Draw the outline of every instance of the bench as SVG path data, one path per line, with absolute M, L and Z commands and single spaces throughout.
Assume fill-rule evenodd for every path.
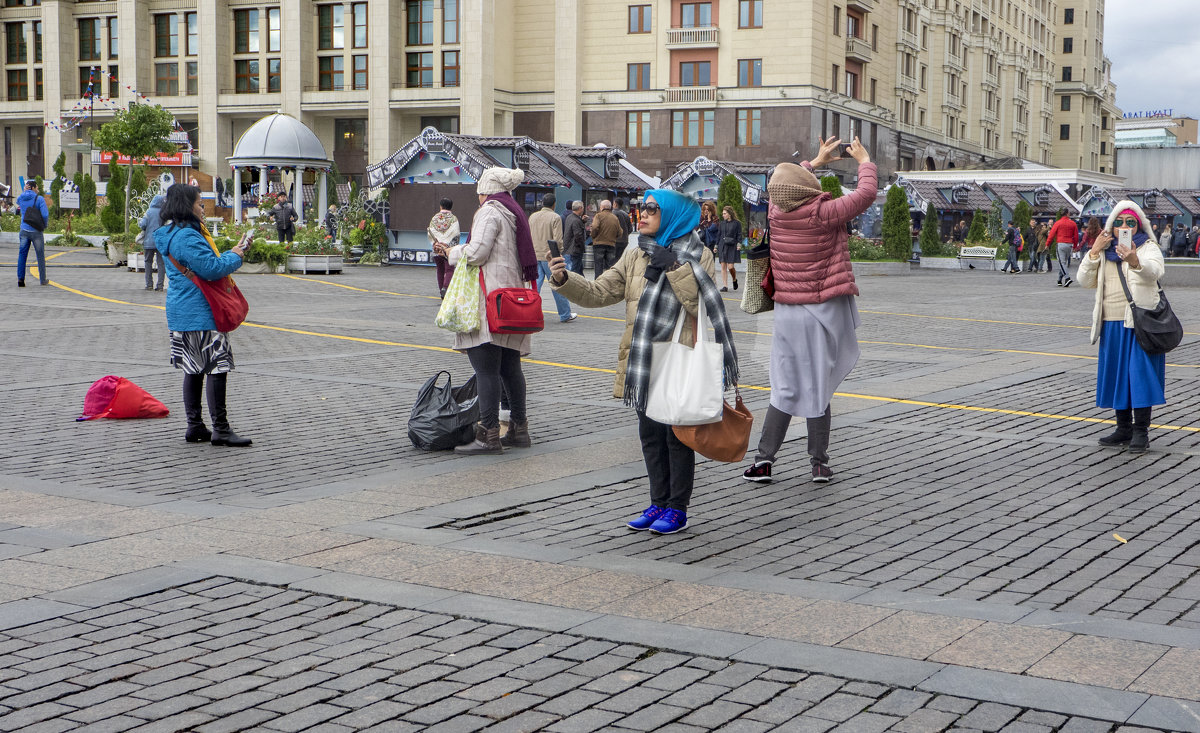
M 991 269 L 996 270 L 996 259 L 997 248 L 981 246 L 962 247 L 957 256 L 961 267 L 963 263 L 970 264 L 971 260 L 989 261 L 991 264 Z

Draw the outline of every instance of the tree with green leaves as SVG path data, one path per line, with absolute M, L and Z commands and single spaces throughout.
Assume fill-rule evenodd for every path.
M 831 175 L 827 175 L 820 178 L 821 187 L 823 191 L 830 193 L 833 199 L 839 198 L 843 195 L 842 186 L 837 176 Z
M 125 179 L 125 196 L 123 202 L 129 200 L 134 164 L 144 164 L 146 159 L 160 153 L 174 153 L 178 147 L 169 140 L 175 126 L 172 114 L 158 105 L 134 104 L 130 108 L 118 110 L 111 121 L 106 123 L 92 134 L 93 145 L 101 150 L 129 157 L 128 175 Z M 122 215 L 125 232 L 128 235 L 128 218 L 123 205 Z
M 101 221 L 107 231 L 111 234 L 116 234 L 126 230 L 125 211 L 125 201 L 126 177 L 125 172 L 114 156 L 109 165 L 110 177 L 107 184 L 106 192 L 107 204 L 101 212 Z
M 89 173 L 81 173 L 78 185 L 80 196 L 80 213 L 87 215 L 95 215 L 97 206 L 97 190 L 96 183 Z
M 140 196 L 148 189 L 147 167 L 142 164 L 133 168 L 128 185 L 129 195 L 127 203 Z
M 919 240 L 922 253 L 931 256 L 937 256 L 941 251 L 942 243 L 938 213 L 933 203 L 929 201 L 922 225 Z
M 51 217 L 57 217 L 61 215 L 61 207 L 60 194 L 65 184 L 65 153 L 60 152 L 52 168 L 55 175 L 50 187 L 50 195 L 51 201 L 49 206 Z
M 981 210 L 974 212 L 969 230 L 966 236 L 966 241 L 970 243 L 977 243 L 985 241 L 988 237 L 987 228 L 987 222 L 988 216 L 987 212 Z
M 1029 228 L 1032 215 L 1032 208 L 1028 202 L 1023 199 L 1016 205 L 1013 211 L 1013 223 L 1023 234 L 1028 227 Z
M 741 185 L 736 176 L 729 174 L 724 176 L 719 186 L 717 203 L 718 217 L 719 222 L 725 206 L 729 206 L 733 209 L 735 217 L 741 223 L 743 233 L 747 232 L 744 202 Z
M 907 196 L 903 188 L 898 185 L 891 185 L 888 190 L 883 212 L 882 233 L 884 248 L 889 258 L 905 260 L 910 257 L 912 248 L 911 233 L 911 218 Z
M 1003 219 L 1003 203 L 998 199 L 993 199 L 991 208 L 986 221 L 988 237 L 991 241 L 998 242 L 1003 240 L 1006 222 Z

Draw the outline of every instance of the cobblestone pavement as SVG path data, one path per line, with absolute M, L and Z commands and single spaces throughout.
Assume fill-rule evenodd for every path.
M 245 730 L 342 732 L 347 731 L 704 731 L 980 731 L 1097 733 L 1132 729 L 1097 720 L 722 659 L 402 609 L 217 577 L 0 632 L 0 731 L 186 730 L 204 733 Z
M 99 252 L 79 249 L 51 260 L 54 288 L 0 288 L 0 400 L 0 631 L 0 726 L 46 711 L 41 730 L 82 730 L 75 710 L 110 705 L 111 720 L 196 725 L 274 726 L 284 719 L 362 728 L 373 724 L 336 684 L 387 672 L 360 689 L 418 670 L 445 671 L 431 691 L 520 676 L 505 670 L 480 681 L 450 680 L 527 649 L 606 649 L 574 661 L 551 650 L 526 666 L 628 659 L 630 689 L 598 689 L 612 673 L 553 672 L 586 680 L 553 694 L 513 689 L 475 700 L 458 688 L 424 704 L 405 688 L 371 701 L 405 707 L 392 724 L 432 703 L 465 707 L 442 721 L 449 730 L 482 722 L 519 728 L 544 706 L 582 689 L 596 699 L 554 720 L 555 731 L 619 725 L 631 715 L 649 729 L 666 726 L 855 730 L 1105 730 L 1137 725 L 1166 730 L 1200 730 L 1200 519 L 1199 333 L 1169 356 L 1167 406 L 1156 411 L 1151 453 L 1139 456 L 1095 447 L 1108 415 L 1092 406 L 1096 350 L 1086 343 L 1092 292 L 1054 287 L 1052 278 L 947 271 L 860 279 L 863 358 L 834 401 L 833 483 L 819 488 L 808 482 L 803 420 L 794 426 L 770 485 L 748 485 L 737 466 L 701 461 L 687 532 L 667 538 L 628 532 L 621 525 L 647 502 L 635 421 L 611 393 L 622 309 L 586 310 L 574 324 L 547 323 L 526 363 L 534 448 L 473 460 L 416 451 L 404 433 L 409 407 L 422 382 L 443 368 L 464 382 L 471 370 L 432 322 L 438 303 L 428 269 L 352 268 L 337 276 L 243 276 L 252 319 L 232 336 L 238 369 L 230 380 L 231 420 L 256 446 L 238 451 L 184 444 L 178 374 L 168 367 L 162 294 L 141 290 L 141 275 L 99 267 Z M 130 377 L 173 409 L 165 420 L 75 422 L 87 387 L 105 373 Z M 771 317 L 744 314 L 728 306 L 743 366 L 743 396 L 760 417 L 767 403 Z M 272 653 L 266 637 L 294 644 L 310 667 L 243 690 L 227 680 L 261 676 Z M 433 637 L 406 672 L 362 647 L 367 637 L 383 645 Z M 696 679 L 669 691 L 655 680 L 717 665 L 756 673 L 734 685 Z M 663 720 L 652 716 L 665 698 L 722 684 L 729 690 L 679 706 L 685 713 Z M 1200 289 L 1171 288 L 1180 315 L 1200 312 Z M 523 694 L 544 698 L 502 720 L 474 709 L 499 710 Z M 266 687 L 296 677 L 315 698 L 289 698 Z M 539 639 L 488 657 L 500 644 L 499 626 L 510 639 Z M 821 698 L 787 704 L 808 683 L 825 691 Z M 244 708 L 200 710 L 219 700 L 252 700 Z M 145 669 L 105 680 L 100 672 L 140 663 Z M 318 615 L 332 607 L 362 635 Z M 431 657 L 457 644 L 460 666 Z M 155 700 L 144 692 L 174 683 L 181 688 Z M 269 707 L 281 699 L 308 700 L 292 711 Z M 242 664 L 233 678 L 212 677 L 225 664 Z M 0 265 L 15 259 L 15 246 L 0 244 Z M 194 659 L 219 653 L 231 658 L 206 667 Z M 143 609 L 170 606 L 161 625 Z M 776 691 L 753 703 L 744 689 Z M 204 701 L 175 711 L 170 700 Z

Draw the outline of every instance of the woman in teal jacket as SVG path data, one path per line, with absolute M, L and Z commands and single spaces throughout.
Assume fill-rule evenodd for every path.
M 202 291 L 178 268 L 183 267 L 204 281 L 218 280 L 241 268 L 245 247 L 240 245 L 220 255 L 203 223 L 203 211 L 199 188 L 178 183 L 168 189 L 161 213 L 163 226 L 154 233 L 155 244 L 166 260 L 170 281 L 166 301 L 167 324 L 171 334 L 171 364 L 184 372 L 183 396 L 187 420 L 186 441 L 196 443 L 210 441 L 213 446 L 250 446 L 252 440 L 237 435 L 230 427 L 226 415 L 226 374 L 234 369 L 233 356 L 227 333 L 218 331 L 209 305 Z M 201 391 L 205 391 L 214 429 L 210 432 L 204 424 L 201 405 Z

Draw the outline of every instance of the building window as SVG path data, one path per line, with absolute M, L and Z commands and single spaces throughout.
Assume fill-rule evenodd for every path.
M 698 61 L 694 62 L 682 62 L 680 65 L 680 85 L 685 87 L 690 86 L 709 86 L 711 79 L 710 71 L 711 67 L 711 62 L 707 61 Z
M 444 44 L 455 44 L 459 43 L 458 0 L 443 0 L 443 22 L 442 31 Z
M 318 26 L 319 34 L 318 49 L 323 50 L 344 49 L 344 5 L 338 4 L 336 5 L 323 5 L 318 7 Z
M 344 58 L 340 56 L 325 56 L 319 58 L 319 91 L 339 91 L 343 89 Z
M 651 33 L 651 5 L 631 5 L 628 9 L 629 14 L 628 33 Z
M 737 114 L 737 145 L 743 147 L 760 145 L 761 115 L 761 109 L 738 109 Z
M 235 63 L 235 91 L 238 93 L 255 93 L 259 92 L 259 62 L 256 60 L 237 60 Z
M 33 25 L 34 37 L 34 59 L 37 64 L 43 61 L 42 53 L 42 21 L 34 21 Z
M 108 68 L 108 96 L 111 98 L 119 98 L 120 94 L 119 73 L 119 67 L 111 64 Z
M 1060 111 L 1071 111 L 1071 98 L 1069 95 L 1065 95 L 1060 98 Z
M 352 66 L 353 70 L 352 77 L 352 88 L 356 90 L 364 90 L 368 89 L 368 57 L 365 55 L 356 55 L 352 57 Z
M 850 97 L 856 99 L 860 98 L 859 85 L 859 75 L 855 72 L 847 70 L 845 74 L 845 94 Z
M 420 125 L 421 129 L 431 127 L 443 133 L 458 134 L 459 130 L 459 116 L 422 116 L 420 119 Z
M 198 62 L 194 61 L 185 61 L 186 83 L 186 94 L 190 96 L 194 96 L 198 94 Z
M 178 63 L 170 62 L 172 63 L 159 63 L 155 65 L 155 82 L 156 94 L 159 96 L 178 96 L 179 92 Z
M 847 12 L 846 23 L 847 38 L 862 38 L 862 18 Z
M 36 100 L 43 100 L 43 72 L 42 68 L 36 68 L 34 72 L 35 76 L 35 94 Z
M 832 65 L 831 87 L 831 91 L 835 93 L 838 91 L 840 72 L 840 67 L 837 63 Z
M 872 78 L 870 81 L 870 93 L 869 100 L 872 105 L 877 104 L 877 79 Z
M 1059 139 L 1065 141 L 1070 139 L 1070 124 L 1061 124 L 1060 127 Z
M 185 13 L 186 41 L 185 55 L 194 56 L 199 54 L 199 42 L 198 19 L 197 13 Z
M 650 145 L 649 139 L 650 129 L 650 112 L 627 112 L 627 147 L 634 148 L 644 148 Z
M 442 87 L 458 87 L 460 78 L 460 55 L 458 51 L 444 51 L 442 55 L 443 66 L 442 79 Z
M 649 89 L 650 63 L 627 64 L 627 90 L 645 90 Z
M 1072 81 L 1072 67 L 1068 66 L 1064 66 L 1062 69 L 1062 82 L 1068 82 Z
M 872 51 L 878 51 L 878 46 L 879 26 L 873 24 L 871 28 L 871 45 Z
M 79 67 L 79 82 L 80 96 L 82 97 L 91 93 L 93 84 L 93 73 L 91 67 Z
M 234 12 L 235 28 L 235 53 L 259 53 L 259 25 L 258 10 L 254 10 L 239 10 Z
M 8 64 L 27 63 L 27 45 L 25 39 L 25 30 L 23 22 L 6 23 L 5 31 L 6 35 L 6 59 Z
M 712 146 L 715 126 L 715 111 L 709 110 L 672 111 L 672 146 L 680 147 Z
M 10 101 L 28 101 L 28 72 L 24 69 L 18 70 L 8 70 L 7 75 L 7 99 Z
M 739 0 L 739 28 L 762 28 L 762 0 Z
M 1063 53 L 1068 54 L 1073 52 L 1073 38 L 1067 37 L 1063 39 Z
M 178 37 L 177 16 L 173 14 L 154 15 L 155 33 L 155 57 L 169 57 L 178 55 Z
M 267 92 L 281 92 L 281 59 L 277 58 L 271 58 L 267 60 Z
M 685 28 L 708 27 L 712 25 L 712 2 L 690 2 L 681 4 L 680 9 L 681 14 L 680 17 L 681 20 L 680 27 Z
M 356 151 L 365 152 L 367 148 L 367 121 L 362 119 L 335 119 L 335 128 L 334 145 L 336 151 Z
M 1065 8 L 1064 11 L 1064 24 L 1074 24 L 1074 8 Z
M 78 20 L 79 42 L 79 61 L 100 59 L 101 51 L 100 18 L 87 18 Z
M 407 45 L 429 45 L 433 43 L 433 0 L 409 0 L 406 5 L 407 11 Z
M 841 32 L 841 8 L 837 6 L 834 6 L 833 11 L 833 35 L 840 36 Z
M 119 38 L 118 17 L 108 17 L 107 22 L 108 57 L 110 60 L 119 58 Z
M 407 61 L 406 67 L 407 73 L 407 86 L 411 88 L 420 87 L 433 87 L 433 54 L 430 52 L 406 53 Z
M 355 3 L 351 6 L 353 29 L 353 37 L 352 42 L 353 48 L 366 48 L 368 45 L 367 3 Z
M 278 8 L 267 8 L 268 36 L 267 51 L 273 53 L 278 53 L 281 49 L 281 10 Z
M 762 59 L 740 59 L 738 62 L 738 87 L 762 87 L 762 82 L 761 74 L 762 68 Z
M 1107 142 L 1102 141 L 1100 144 L 1100 155 L 1107 155 Z

